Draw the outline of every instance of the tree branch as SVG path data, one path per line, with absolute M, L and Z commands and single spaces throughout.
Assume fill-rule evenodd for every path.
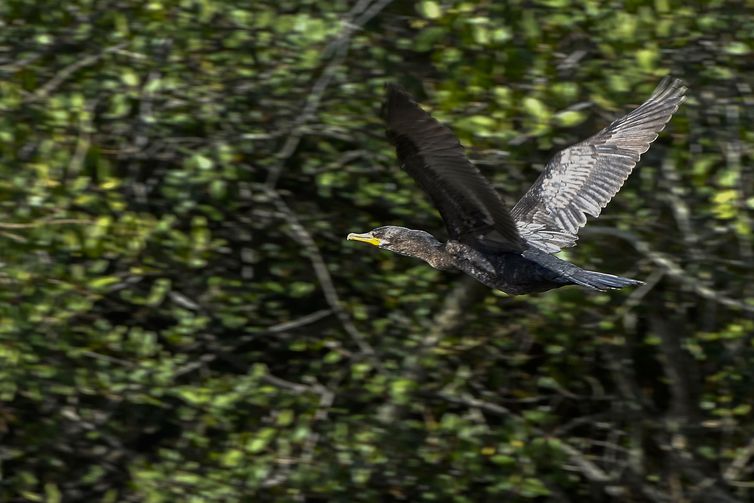
M 345 330 L 363 353 L 373 358 L 378 365 L 375 351 L 353 323 L 349 315 L 343 307 L 326 263 L 316 243 L 310 234 L 300 222 L 295 214 L 276 191 L 266 188 L 265 192 L 269 195 L 277 209 L 283 214 L 296 240 L 303 245 L 308 255 L 321 288 L 327 302 L 340 321 Z

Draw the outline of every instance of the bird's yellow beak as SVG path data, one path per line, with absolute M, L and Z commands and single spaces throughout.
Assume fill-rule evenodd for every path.
M 351 233 L 347 235 L 347 240 L 351 240 L 364 242 L 374 246 L 380 246 L 381 240 L 373 236 L 374 235 L 370 232 L 362 234 Z

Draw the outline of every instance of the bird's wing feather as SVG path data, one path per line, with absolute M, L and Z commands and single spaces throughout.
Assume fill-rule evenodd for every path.
M 429 196 L 445 222 L 450 238 L 470 244 L 478 244 L 498 250 L 520 251 L 522 247 L 516 224 L 494 189 L 476 168 L 469 162 L 460 143 L 452 131 L 435 120 L 426 112 L 402 89 L 395 85 L 387 85 L 387 98 L 382 111 L 386 124 L 388 137 L 395 146 L 400 164 Z
M 582 142 L 560 151 L 551 159 L 538 179 L 515 206 L 511 213 L 518 226 L 521 236 L 530 243 L 553 254 L 565 247 L 573 246 L 578 238 L 577 233 L 586 222 L 586 215 L 598 217 L 601 211 L 618 192 L 643 153 L 647 151 L 683 100 L 686 88 L 680 80 L 665 78 L 646 102 L 625 116 L 615 121 L 595 135 Z

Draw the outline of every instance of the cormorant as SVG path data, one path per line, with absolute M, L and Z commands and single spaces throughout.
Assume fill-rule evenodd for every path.
M 454 133 L 421 108 L 405 90 L 394 84 L 387 85 L 387 98 L 382 108 L 389 140 L 394 144 L 400 164 L 429 196 L 444 220 L 449 238 L 444 244 L 427 232 L 395 226 L 383 226 L 363 234 L 350 233 L 346 239 L 360 241 L 401 254 L 421 259 L 439 270 L 460 270 L 488 286 L 510 294 L 541 292 L 571 284 L 602 290 L 643 284 L 638 280 L 582 269 L 553 255 L 562 248 L 576 245 L 578 231 L 587 221 L 586 214 L 596 217 L 619 190 L 644 152 L 648 149 L 684 99 L 686 88 L 680 80 L 665 78 L 642 105 L 586 140 L 558 152 L 547 164 L 543 172 L 527 192 L 509 212 L 492 186 L 470 162 Z

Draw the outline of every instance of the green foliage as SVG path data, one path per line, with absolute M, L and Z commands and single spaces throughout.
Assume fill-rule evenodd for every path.
M 242 2 L 211 0 L 69 2 L 42 7 L 28 0 L 0 2 L 0 236 L 3 241 L 0 275 L 0 501 L 582 501 L 600 495 L 638 501 L 653 494 L 677 501 L 713 501 L 719 495 L 751 500 L 752 387 L 754 380 L 752 253 L 754 118 L 751 63 L 754 27 L 750 3 L 720 0 L 702 6 L 676 1 L 466 1 L 376 2 L 261 0 Z M 691 95 L 621 193 L 567 257 L 586 267 L 647 279 L 647 288 L 599 295 L 572 287 L 522 299 L 476 289 L 418 262 L 344 241 L 345 234 L 398 223 L 444 235 L 440 219 L 412 181 L 397 167 L 377 113 L 384 83 L 397 80 L 458 133 L 473 158 L 510 204 L 528 187 L 554 151 L 590 135 L 646 96 L 668 72 L 687 80 Z M 628 239 L 599 233 L 599 225 L 630 232 Z M 461 291 L 461 314 L 449 315 L 449 302 Z

